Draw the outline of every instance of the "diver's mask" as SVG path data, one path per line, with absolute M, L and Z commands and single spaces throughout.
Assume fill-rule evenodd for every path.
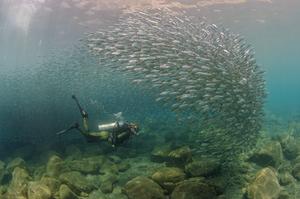
M 131 123 L 130 125 L 129 123 L 129 127 L 131 131 L 133 134 L 134 135 L 138 135 L 139 130 L 140 130 L 138 125 L 136 124 Z

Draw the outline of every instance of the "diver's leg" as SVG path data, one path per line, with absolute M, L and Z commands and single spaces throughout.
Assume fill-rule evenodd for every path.
M 80 132 L 81 133 L 83 133 L 82 129 L 80 127 L 79 123 L 76 122 L 74 128 Z
M 77 124 L 74 128 L 80 132 L 84 137 L 88 138 L 89 136 L 89 131 L 86 130 L 86 127 L 83 128 L 85 129 L 81 129 L 78 123 L 75 124 Z
M 119 127 L 119 122 L 116 122 L 115 126 L 112 130 L 109 141 L 111 143 L 112 147 L 115 147 L 117 143 L 117 130 Z
M 82 130 L 80 128 L 79 124 L 76 122 L 73 124 L 68 128 L 61 131 L 56 134 L 59 135 L 60 135 L 68 132 L 72 130 L 73 129 L 75 129 L 81 132 L 82 134 Z
M 83 116 L 83 131 L 86 133 L 90 132 L 89 131 L 88 121 L 88 117 Z

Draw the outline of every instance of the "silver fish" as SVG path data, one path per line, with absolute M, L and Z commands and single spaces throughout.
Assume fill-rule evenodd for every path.
M 220 146 L 224 145 L 224 151 L 228 151 L 228 158 L 232 154 L 238 154 L 237 150 L 244 151 L 255 144 L 262 121 L 264 100 L 266 96 L 265 88 L 264 73 L 261 68 L 256 62 L 253 49 L 244 40 L 240 35 L 232 34 L 229 30 L 216 25 L 203 22 L 194 22 L 189 16 L 176 15 L 160 10 L 152 10 L 121 15 L 119 22 L 110 27 L 88 35 L 86 41 L 87 45 L 91 52 L 101 60 L 101 64 L 113 71 L 123 71 L 135 84 L 141 83 L 150 89 L 154 89 L 157 93 L 157 101 L 162 102 L 177 112 L 195 114 L 204 133 L 199 133 L 199 140 L 204 140 L 207 148 L 198 150 L 216 152 L 220 147 L 218 156 L 224 152 Z M 210 130 L 213 125 L 214 129 Z

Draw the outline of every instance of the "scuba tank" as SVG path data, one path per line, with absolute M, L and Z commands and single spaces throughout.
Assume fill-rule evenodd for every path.
M 98 125 L 99 132 L 100 131 L 110 131 L 121 128 L 122 130 L 122 127 L 126 124 L 123 122 L 113 122 L 113 123 Z
M 124 119 L 122 115 L 122 112 L 117 112 L 119 113 L 112 114 L 116 117 L 116 121 L 111 123 L 99 125 L 98 126 L 99 131 L 111 131 L 123 129 L 123 127 L 127 127 L 126 126 L 124 122 L 123 123 Z

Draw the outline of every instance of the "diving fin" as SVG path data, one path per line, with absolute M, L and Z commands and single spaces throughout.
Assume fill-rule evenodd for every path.
M 81 130 L 79 129 L 79 125 L 77 122 L 73 124 L 68 128 L 58 132 L 55 134 L 59 135 L 69 132 L 69 131 L 74 129 Z

